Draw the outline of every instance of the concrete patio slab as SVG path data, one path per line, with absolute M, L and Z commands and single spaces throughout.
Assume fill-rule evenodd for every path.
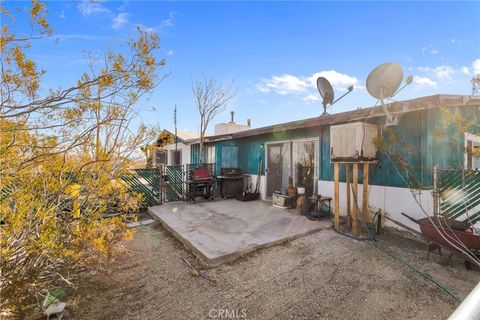
M 216 266 L 239 257 L 253 251 L 278 244 L 286 240 L 291 240 L 320 230 L 332 228 L 330 221 L 312 221 L 303 216 L 297 215 L 291 212 L 273 207 L 265 201 L 242 202 L 234 200 L 220 200 L 212 202 L 202 202 L 195 204 L 184 202 L 174 202 L 148 208 L 148 212 L 155 218 L 180 241 L 191 250 L 198 257 L 210 266 Z

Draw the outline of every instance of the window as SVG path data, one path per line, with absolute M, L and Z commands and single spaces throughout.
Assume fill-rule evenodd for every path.
M 205 159 L 205 163 L 214 163 L 215 161 L 215 146 L 204 146 L 205 150 L 205 155 L 206 155 Z
M 172 150 L 170 152 L 171 165 L 176 166 L 178 166 L 182 164 L 182 150 L 176 150 L 178 151 Z
M 465 169 L 470 170 L 480 170 L 480 136 L 468 133 L 465 133 Z
M 164 150 L 160 149 L 156 149 L 154 153 L 154 156 L 153 163 L 156 165 L 164 164 L 165 166 L 167 163 L 168 157 L 168 153 Z

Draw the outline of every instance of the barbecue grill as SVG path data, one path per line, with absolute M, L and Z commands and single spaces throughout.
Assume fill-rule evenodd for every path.
M 239 168 L 222 168 L 220 172 L 222 174 L 219 176 L 217 176 L 217 179 L 220 183 L 220 191 L 221 197 L 225 198 L 225 199 L 229 198 L 233 198 L 237 196 L 237 194 L 241 194 L 243 191 L 243 176 Z
M 195 204 L 195 197 L 202 197 L 211 201 L 213 201 L 215 197 L 214 198 L 213 190 L 215 182 L 215 178 L 210 174 L 209 170 L 205 169 L 198 169 L 196 170 L 192 170 L 190 176 L 190 180 L 187 181 L 187 192 L 186 197 L 188 201 L 193 201 Z

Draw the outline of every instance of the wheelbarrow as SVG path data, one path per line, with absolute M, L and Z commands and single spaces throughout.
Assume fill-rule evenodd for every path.
M 480 266 L 478 259 L 480 259 L 480 234 L 474 234 L 472 226 L 468 221 L 459 221 L 439 216 L 435 217 L 416 219 L 402 212 L 402 215 L 419 225 L 422 237 L 429 242 L 427 259 L 432 250 L 439 249 L 439 253 L 441 254 L 441 247 L 453 254 L 454 254 L 465 260 L 465 266 L 467 269 L 471 269 L 473 264 L 474 265 Z M 460 241 L 468 250 L 461 250 L 457 247 L 461 247 Z

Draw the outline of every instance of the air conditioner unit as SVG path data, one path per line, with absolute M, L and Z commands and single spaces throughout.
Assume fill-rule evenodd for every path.
M 155 149 L 153 156 L 153 164 L 157 166 L 160 165 L 167 165 L 168 158 L 168 154 L 166 150 L 160 149 Z
M 330 137 L 331 159 L 332 162 L 350 161 L 373 161 L 377 159 L 377 150 L 373 140 L 378 134 L 378 125 L 360 122 L 346 124 L 331 126 L 330 129 Z

